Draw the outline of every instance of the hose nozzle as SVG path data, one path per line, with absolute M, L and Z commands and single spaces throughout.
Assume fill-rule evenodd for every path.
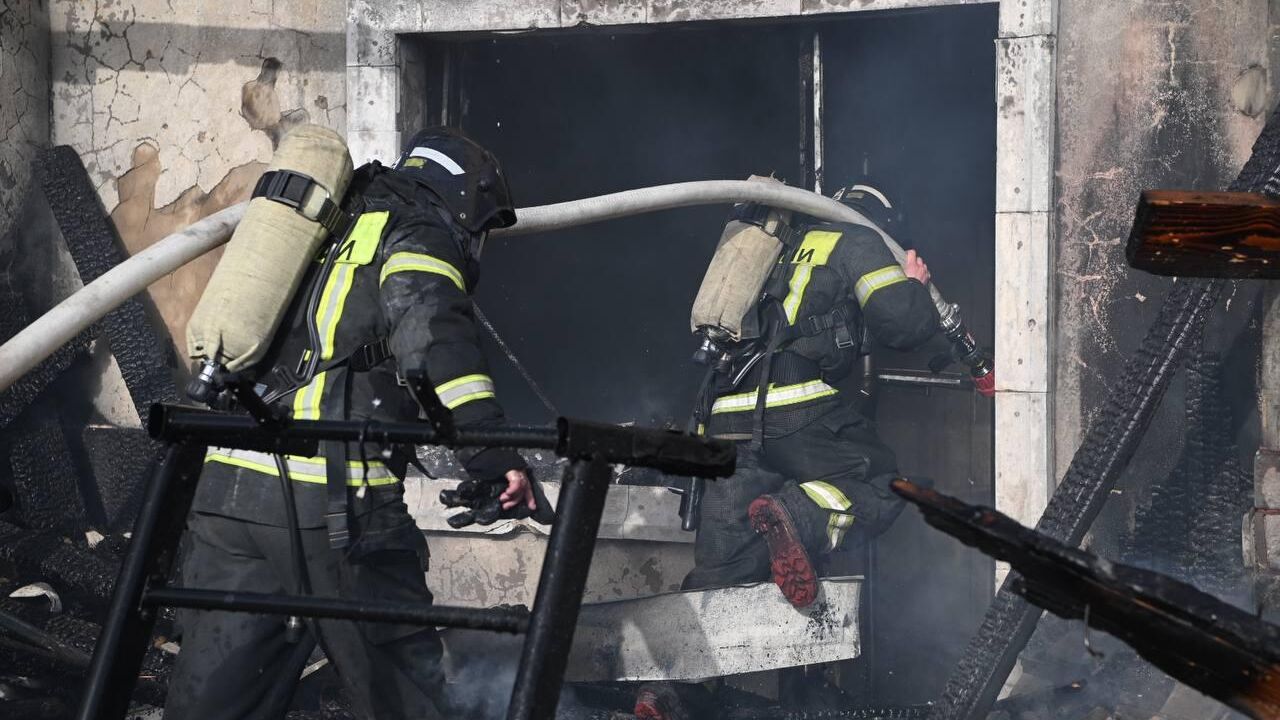
M 940 326 L 942 331 L 951 343 L 951 350 L 953 358 L 968 369 L 976 391 L 986 397 L 993 397 L 995 392 L 995 378 L 993 362 L 982 351 L 964 323 L 956 304 L 950 304 L 947 312 L 942 314 Z

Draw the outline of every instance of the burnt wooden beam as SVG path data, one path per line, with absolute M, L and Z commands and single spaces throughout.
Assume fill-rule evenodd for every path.
M 1079 619 L 1124 641 L 1147 660 L 1176 679 L 1253 718 L 1280 718 L 1280 627 L 1161 573 L 1114 563 L 1023 526 L 992 508 L 971 505 L 903 480 L 895 480 L 892 489 L 919 508 L 928 524 L 995 558 L 1009 562 L 1018 574 L 1013 581 L 1013 592 L 1063 618 Z
M 1128 263 L 1135 268 L 1159 275 L 1191 277 L 1236 278 L 1280 278 L 1280 201 L 1259 193 L 1241 192 L 1206 192 L 1154 190 L 1143 192 L 1138 205 L 1134 226 L 1126 248 Z

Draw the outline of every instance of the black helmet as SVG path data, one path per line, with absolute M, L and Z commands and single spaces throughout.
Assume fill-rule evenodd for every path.
M 892 236 L 902 232 L 905 221 L 905 215 L 878 186 L 866 181 L 842 188 L 835 193 L 834 198 L 860 212 L 883 230 Z
M 508 186 L 497 159 L 487 150 L 455 129 L 440 126 L 420 130 L 409 139 L 395 167 L 428 188 L 439 198 L 461 226 L 474 233 L 511 226 L 517 221 Z

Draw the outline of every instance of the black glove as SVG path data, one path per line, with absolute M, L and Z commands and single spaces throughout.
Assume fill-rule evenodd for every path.
M 507 510 L 502 509 L 500 497 L 507 487 L 505 477 L 489 480 L 462 480 L 454 490 L 443 490 L 440 494 L 440 501 L 448 508 L 465 507 L 464 511 L 447 518 L 449 525 L 455 529 L 465 527 L 474 523 L 489 525 L 501 519 L 518 519 L 529 515 L 529 509 L 522 504 Z
M 505 476 L 487 480 L 462 480 L 455 489 L 441 491 L 440 500 L 447 508 L 464 507 L 464 511 L 448 517 L 447 522 L 453 528 L 458 529 L 475 523 L 486 526 L 505 519 L 521 519 L 531 517 L 539 523 L 548 524 L 555 518 L 539 484 L 530 473 L 528 478 L 535 498 L 536 510 L 531 510 L 522 502 L 509 509 L 503 509 L 500 497 L 508 485 Z

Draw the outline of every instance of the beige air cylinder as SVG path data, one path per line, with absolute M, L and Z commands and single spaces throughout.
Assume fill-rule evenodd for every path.
M 777 262 L 783 246 L 776 234 L 777 223 L 790 221 L 790 212 L 771 211 L 767 217 L 764 228 L 736 220 L 729 221 L 726 225 L 693 304 L 691 315 L 691 330 L 696 331 L 703 328 L 736 341 L 741 339 L 743 321 L 747 312 L 758 299 L 769 276 Z M 772 178 L 750 176 L 751 181 L 780 182 Z
M 267 171 L 286 169 L 312 177 L 321 187 L 314 187 L 297 210 L 264 197 L 253 199 L 228 244 L 186 328 L 188 356 L 199 359 L 211 359 L 234 371 L 250 367 L 263 357 L 288 306 L 328 231 L 314 220 L 326 198 L 339 204 L 350 182 L 354 166 L 342 136 L 325 127 L 308 124 L 293 128 L 280 142 Z

